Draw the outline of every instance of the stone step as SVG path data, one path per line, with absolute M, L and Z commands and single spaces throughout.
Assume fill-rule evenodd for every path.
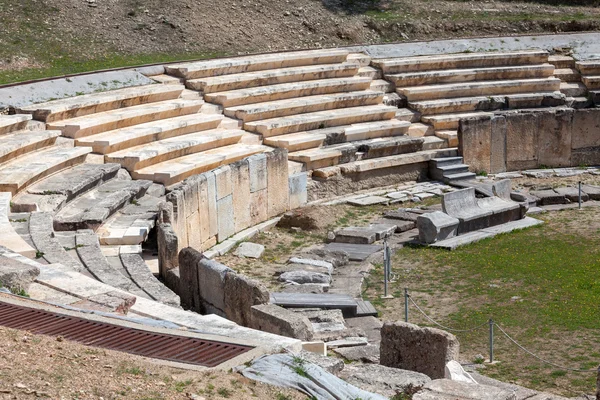
M 59 131 L 43 131 L 38 131 L 14 133 L 0 136 L 0 164 L 19 156 L 53 145 L 58 137 L 62 133 Z
M 305 51 L 265 54 L 232 58 L 215 59 L 211 60 L 169 65 L 165 65 L 165 71 L 169 74 L 187 79 L 191 79 L 223 75 L 291 67 L 310 65 L 341 63 L 345 61 L 350 53 L 349 51 L 340 49 L 324 49 L 326 50 Z
M 577 82 L 571 82 L 573 83 L 565 82 L 560 83 L 560 92 L 564 94 L 565 96 L 570 97 L 583 97 L 587 94 L 588 89 L 585 84 Z
M 455 130 L 439 130 L 435 132 L 435 136 L 441 139 L 443 139 L 447 141 L 449 147 L 458 147 L 459 142 L 458 137 L 458 132 Z
M 144 297 L 144 291 L 130 279 L 109 263 L 102 252 L 97 235 L 92 230 L 79 230 L 76 235 L 76 250 L 79 257 L 87 269 L 95 279 L 110 286 Z
M 356 75 L 356 76 L 361 77 L 368 77 L 374 80 L 382 79 L 383 77 L 381 70 L 378 69 L 370 66 L 366 66 L 359 68 L 359 69 Z
M 485 112 L 470 112 L 466 113 L 457 113 L 449 114 L 431 115 L 422 117 L 422 121 L 433 126 L 435 130 L 454 130 L 458 129 L 460 119 L 467 118 L 482 116 L 493 116 L 493 113 Z
M 264 139 L 264 144 L 273 147 L 285 148 L 289 151 L 296 151 L 319 147 L 328 144 L 339 143 L 383 137 L 396 136 L 402 135 L 406 133 L 410 125 L 410 123 L 393 119 L 391 120 L 372 122 L 329 128 L 320 129 L 270 137 Z
M 500 52 L 466 53 L 423 56 L 372 60 L 371 64 L 383 70 L 384 74 L 390 74 L 417 71 L 440 70 L 444 69 L 494 67 L 499 66 L 522 65 L 540 64 L 548 62 L 548 52 L 539 50 L 525 50 L 523 51 Z
M 377 91 L 384 93 L 391 93 L 395 91 L 395 85 L 391 82 L 387 80 L 383 79 L 377 79 L 372 81 L 369 87 L 370 90 Z
M 424 142 L 423 143 L 423 150 L 435 150 L 444 149 L 450 147 L 447 140 L 438 137 L 434 135 L 431 136 L 423 137 Z
M 310 170 L 338 165 L 343 155 L 343 150 L 334 145 L 333 147 L 329 147 L 305 150 L 294 152 L 288 154 L 288 159 L 294 161 L 304 163 L 306 170 Z M 352 147 L 351 150 L 355 150 Z
M 406 96 L 409 101 L 431 100 L 445 98 L 451 98 L 477 96 L 489 96 L 533 92 L 548 92 L 560 89 L 561 81 L 552 77 L 551 78 L 511 80 L 497 81 L 488 81 L 419 86 L 415 87 L 400 88 L 396 91 L 402 95 Z
M 31 115 L 24 114 L 8 115 L 4 115 L 0 114 L 0 135 L 2 135 L 24 129 L 32 118 Z
M 152 182 L 144 180 L 124 180 L 114 179 L 103 184 L 80 196 L 71 202 L 54 216 L 54 229 L 57 231 L 73 231 L 81 229 L 96 229 L 118 210 L 130 203 L 135 203 L 137 199 L 143 196 L 152 183 Z
M 30 186 L 25 190 L 14 197 L 12 201 L 14 211 L 19 212 L 33 212 L 37 211 L 50 212 L 54 213 L 59 211 L 64 205 L 91 189 L 115 177 L 120 169 L 120 165 L 116 164 L 94 164 L 84 163 L 67 169 L 42 180 Z
M 230 145 L 240 142 L 245 131 L 237 129 L 230 130 L 220 129 L 214 129 L 203 131 L 161 140 L 112 153 L 106 155 L 105 162 L 111 162 L 118 163 L 130 172 L 155 164 L 169 160 L 212 149 Z
M 513 109 L 517 108 L 540 107 L 546 105 L 554 105 L 554 102 L 547 103 L 547 99 L 554 99 L 556 96 L 556 92 L 544 92 L 540 93 L 513 94 L 496 96 L 480 96 L 418 101 L 412 101 L 408 103 L 410 107 L 417 110 L 423 115 L 443 114 L 459 112 L 486 111 L 509 108 Z
M 447 176 L 465 173 L 469 171 L 469 166 L 461 163 L 457 163 L 455 164 L 451 164 L 435 167 L 434 164 L 430 167 L 429 172 L 431 178 L 440 181 L 444 181 Z
M 420 137 L 429 137 L 433 135 L 434 135 L 434 130 L 432 126 L 427 124 L 419 123 L 412 123 L 409 128 L 407 134 L 411 137 L 419 138 Z
M 455 156 L 450 156 L 452 157 L 435 158 L 431 159 L 431 162 L 435 168 L 441 169 L 441 168 L 452 165 L 462 165 L 464 160 L 463 157 Z
M 421 118 L 421 113 L 417 111 L 411 110 L 407 108 L 399 108 L 395 114 L 395 118 L 402 121 L 413 122 L 419 122 Z
M 462 173 L 457 173 L 444 175 L 447 182 L 448 181 L 455 181 L 460 180 L 475 179 L 476 175 L 475 173 L 469 172 L 460 172 Z
M 84 162 L 87 155 L 93 150 L 88 147 L 76 147 L 74 148 L 54 146 L 49 148 L 33 152 L 0 165 L 0 191 L 10 192 L 13 195 L 37 181 L 43 178 L 61 170 Z
M 223 115 L 217 114 L 207 114 L 196 113 L 137 125 L 131 127 L 113 130 L 75 140 L 77 146 L 88 146 L 92 147 L 94 152 L 102 154 L 106 154 L 149 143 L 174 137 L 217 128 L 223 122 Z
M 197 113 L 204 103 L 202 100 L 170 100 L 166 101 L 139 105 L 116 110 L 112 110 L 85 116 L 49 123 L 47 128 L 61 130 L 63 135 L 75 139 L 108 131 L 159 120 L 176 117 L 189 114 Z
M 150 78 L 155 81 L 162 84 L 184 84 L 184 79 L 165 74 L 160 74 L 158 75 L 153 75 L 148 78 Z
M 580 82 L 581 80 L 581 74 L 574 68 L 562 68 L 558 69 L 557 67 L 554 72 L 554 76 L 566 82 Z
M 600 89 L 600 76 L 585 76 L 581 77 L 582 82 L 584 83 L 588 90 L 596 90 Z
M 153 228 L 159 211 L 159 204 L 164 200 L 147 194 L 138 199 L 135 203 L 128 204 L 117 212 L 102 224 L 96 231 L 102 246 L 109 246 L 138 245 L 144 242 Z
M 408 72 L 400 74 L 386 74 L 386 79 L 390 80 L 398 87 L 403 87 L 449 83 L 457 83 L 475 81 L 495 80 L 526 79 L 548 77 L 552 76 L 555 70 L 554 66 L 550 64 L 543 64 L 539 65 L 510 66 L 502 67 L 457 69 L 448 69 L 432 71 L 418 72 Z
M 10 221 L 9 215 L 11 211 L 11 194 L 7 192 L 0 192 L 0 249 L 4 247 L 16 253 L 32 259 L 36 257 L 36 250 L 21 237 L 15 230 Z
M 349 78 L 339 78 L 289 83 L 253 88 L 235 90 L 222 92 L 210 93 L 205 96 L 206 101 L 228 107 L 287 99 L 298 97 L 310 96 L 343 92 L 348 92 L 364 90 L 368 89 L 371 82 L 371 78 L 365 77 L 353 77 Z
M 251 155 L 271 150 L 271 148 L 260 145 L 235 144 L 190 155 L 149 166 L 136 171 L 131 175 L 136 179 L 147 179 L 167 186 L 178 182 L 190 176 L 211 170 L 219 166 L 235 162 Z
M 120 251 L 120 257 L 121 261 L 131 280 L 153 299 L 161 303 L 171 305 L 176 307 L 180 306 L 180 300 L 178 296 L 157 279 L 154 276 L 144 261 L 140 254 L 136 253 L 126 252 Z M 128 246 L 122 246 L 122 248 Z
M 369 66 L 370 63 L 372 58 L 368 55 L 363 53 L 352 53 L 347 56 L 346 61 L 346 62 L 354 64 L 356 64 L 361 67 L 364 67 Z
M 351 77 L 357 74 L 359 67 L 357 64 L 352 64 L 345 63 L 341 64 L 311 65 L 306 66 L 276 69 L 261 71 L 227 75 L 215 76 L 189 80 L 186 81 L 186 87 L 195 90 L 205 93 L 210 93 L 255 87 L 295 82 L 325 79 L 347 77 Z
M 177 99 L 184 88 L 182 84 L 168 85 L 155 84 L 135 87 L 131 87 L 103 92 L 99 93 L 95 93 L 30 105 L 24 107 L 18 108 L 19 112 L 33 114 L 34 118 L 48 123 L 58 121 L 64 119 L 69 119 L 96 113 L 148 103 Z
M 274 101 L 226 108 L 224 112 L 228 117 L 240 119 L 247 123 L 253 121 L 326 110 L 332 109 L 370 105 L 381 104 L 383 97 L 383 93 L 367 90 L 365 91 L 347 92 L 287 99 Z
M 576 63 L 576 67 L 580 72 L 583 75 L 600 75 L 600 60 L 590 60 L 586 61 L 580 61 Z
M 279 135 L 307 130 L 320 129 L 328 127 L 365 122 L 369 122 L 381 120 L 388 120 L 394 118 L 397 108 L 388 106 L 378 105 L 354 107 L 349 108 L 330 110 L 278 118 L 274 118 L 260 121 L 255 121 L 244 124 L 244 128 L 248 131 L 261 134 L 265 137 L 275 136 Z
M 573 57 L 568 56 L 556 55 L 550 55 L 548 58 L 548 63 L 553 64 L 556 68 L 560 69 L 565 68 L 575 68 L 576 66 L 575 59 L 574 61 Z
M 51 264 L 61 264 L 75 271 L 82 271 L 85 269 L 77 257 L 71 257 L 67 251 L 72 249 L 66 249 L 57 239 L 53 229 L 53 218 L 51 213 L 39 212 L 35 212 L 30 215 L 29 226 L 29 231 L 33 242 L 38 252 L 35 258 L 42 258 L 47 262 Z

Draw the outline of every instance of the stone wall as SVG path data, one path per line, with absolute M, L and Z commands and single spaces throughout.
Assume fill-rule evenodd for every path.
M 190 177 L 174 187 L 167 196 L 167 201 L 172 204 L 173 209 L 170 223 L 177 240 L 178 250 L 189 247 L 204 251 L 238 232 L 281 214 L 290 209 L 300 207 L 306 204 L 306 172 L 288 176 L 288 166 L 287 151 L 283 149 L 275 149 L 274 151 L 255 155 L 229 165 L 223 166 L 211 171 Z
M 452 360 L 458 360 L 459 350 L 459 342 L 455 336 L 447 332 L 433 328 L 421 328 L 413 324 L 402 322 L 388 323 L 383 324 L 381 332 L 380 357 L 380 363 L 385 366 L 419 372 L 427 375 L 433 379 L 444 379 L 446 363 Z
M 260 283 L 236 272 L 224 265 L 204 257 L 200 252 L 189 247 L 182 250 L 179 254 L 179 295 L 183 307 L 202 314 L 216 314 L 244 326 L 251 326 L 252 306 L 269 303 L 269 294 L 265 287 Z
M 493 115 L 460 120 L 458 135 L 459 139 L 459 152 L 464 158 L 465 164 L 470 166 L 471 171 L 493 173 L 539 168 L 544 166 L 551 167 L 563 167 L 600 164 L 600 109 L 586 109 L 557 108 L 549 109 L 510 111 Z

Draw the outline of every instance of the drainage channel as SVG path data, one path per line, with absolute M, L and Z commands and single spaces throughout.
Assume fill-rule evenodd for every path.
M 0 326 L 28 331 L 32 333 L 62 337 L 85 345 L 119 351 L 152 358 L 207 367 L 215 367 L 222 363 L 253 349 L 253 347 L 188 337 L 157 333 L 79 318 L 31 308 L 0 302 Z

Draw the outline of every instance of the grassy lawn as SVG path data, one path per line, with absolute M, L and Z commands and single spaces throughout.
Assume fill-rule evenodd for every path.
M 565 367 L 586 369 L 595 368 L 600 364 L 600 305 L 600 237 L 597 226 L 600 221 L 595 208 L 582 211 L 563 211 L 544 215 L 545 225 L 482 241 L 451 252 L 435 249 L 406 247 L 395 254 L 393 268 L 399 279 L 392 286 L 392 291 L 399 298 L 383 301 L 377 298 L 381 293 L 380 276 L 369 277 L 373 283 L 366 293 L 374 300 L 384 319 L 403 319 L 403 287 L 409 288 L 415 301 L 429 314 L 444 325 L 460 329 L 474 327 L 492 318 L 518 341 L 537 355 Z M 570 372 L 543 364 L 520 350 L 497 332 L 495 344 L 495 358 L 501 362 L 497 365 L 486 367 L 481 373 L 503 380 L 568 396 L 593 392 L 595 388 L 595 374 Z M 488 355 L 488 330 L 484 328 L 473 333 L 458 333 L 462 357 L 466 361 L 473 361 L 476 354 Z M 431 325 L 411 306 L 410 322 L 426 325 Z

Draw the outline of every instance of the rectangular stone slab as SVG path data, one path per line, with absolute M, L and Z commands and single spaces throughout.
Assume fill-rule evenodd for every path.
M 341 309 L 345 317 L 356 315 L 358 305 L 355 299 L 348 295 L 338 294 L 318 294 L 296 293 L 271 293 L 271 303 L 288 308 L 313 308 L 336 309 Z
M 363 261 L 367 259 L 370 255 L 382 250 L 384 247 L 377 245 L 364 245 L 358 244 L 336 243 L 331 243 L 327 245 L 326 244 L 325 249 L 331 251 L 342 251 L 348 253 L 350 261 Z

